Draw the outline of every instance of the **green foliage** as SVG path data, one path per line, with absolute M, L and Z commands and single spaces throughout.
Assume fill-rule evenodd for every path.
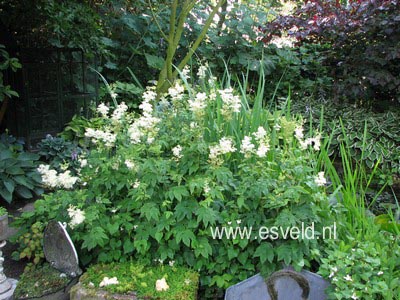
M 274 100 L 285 96 L 289 88 L 295 92 L 292 96 L 293 100 L 301 99 L 306 95 L 317 95 L 321 90 L 326 91 L 331 88 L 332 80 L 329 75 L 329 69 L 321 63 L 325 56 L 326 47 L 318 45 L 307 45 L 296 47 L 275 43 L 265 46 L 260 40 L 264 36 L 260 30 L 254 30 L 270 18 L 274 9 L 267 4 L 257 5 L 246 3 L 234 3 L 228 12 L 225 12 L 223 25 L 211 28 L 207 34 L 207 38 L 197 51 L 197 56 L 202 60 L 208 62 L 213 74 L 219 77 L 225 72 L 226 67 L 234 74 L 241 78 L 241 74 L 248 74 L 250 83 L 257 82 L 262 68 L 266 79 L 265 95 L 269 96 L 275 94 Z M 195 19 L 205 12 L 198 8 L 190 23 L 194 31 L 201 29 L 201 25 Z M 256 87 L 249 86 L 249 93 Z M 215 58 L 210 61 L 210 57 Z
M 9 149 L 14 152 L 22 152 L 24 147 L 25 142 L 24 142 L 23 138 L 17 138 L 12 135 L 9 134 L 7 130 L 6 132 L 1 134 L 0 137 L 0 142 Z
M 69 169 L 75 171 L 81 167 L 80 164 L 79 157 L 84 154 L 82 149 L 71 142 L 63 140 L 63 138 L 53 137 L 51 135 L 47 135 L 37 146 L 38 152 L 42 159 L 50 165 L 52 169 L 56 169 L 58 171 Z
M 15 241 L 18 242 L 19 251 L 13 252 L 13 257 L 15 260 L 26 259 L 32 262 L 34 265 L 27 265 L 26 270 L 28 270 L 35 266 L 40 264 L 44 262 L 43 241 L 43 233 L 44 227 L 43 223 L 38 221 L 30 226 L 23 234 L 21 231 L 19 238 Z
M 296 128 L 303 126 L 301 121 L 280 110 L 273 114 L 262 108 L 263 83 L 261 79 L 258 93 L 252 98 L 246 94 L 246 84 L 241 85 L 241 97 L 232 89 L 219 90 L 215 81 L 211 87 L 196 87 L 175 85 L 156 107 L 154 102 L 155 92 L 150 88 L 143 96 L 144 101 L 140 107 L 145 112 L 138 118 L 127 112 L 117 118 L 102 117 L 102 125 L 95 134 L 93 128 L 85 128 L 93 144 L 86 167 L 82 169 L 80 178 L 82 186 L 80 190 L 55 192 L 36 202 L 34 212 L 25 214 L 16 224 L 25 228 L 36 221 L 57 220 L 70 223 L 68 208 L 72 205 L 84 211 L 85 220 L 73 228 L 71 235 L 84 264 L 93 261 L 107 262 L 126 261 L 131 257 L 149 264 L 155 259 L 175 260 L 178 265 L 186 265 L 200 271 L 201 285 L 211 290 L 216 287 L 222 289 L 259 271 L 267 274 L 282 267 L 282 263 L 292 264 L 297 269 L 310 266 L 316 252 L 321 246 L 322 241 L 304 239 L 294 240 L 286 238 L 271 240 L 230 238 L 214 239 L 210 228 L 223 227 L 242 228 L 251 226 L 256 234 L 260 226 L 279 226 L 285 229 L 289 226 L 315 223 L 315 230 L 321 233 L 321 227 L 333 225 L 324 189 L 315 182 L 316 153 L 310 146 L 305 149 L 294 135 Z M 249 151 L 242 150 L 245 137 L 254 145 Z M 314 147 L 318 148 L 318 137 L 313 137 Z M 119 105 L 110 115 L 121 109 Z
M 9 69 L 11 69 L 11 71 L 16 72 L 21 66 L 17 58 L 13 58 L 9 56 L 8 52 L 5 50 L 5 46 L 1 44 L 0 45 L 0 102 L 2 102 L 3 101 L 5 97 L 11 98 L 12 97 L 18 97 L 18 93 L 16 91 L 12 90 L 11 86 L 7 85 L 4 85 L 4 75 L 3 73 Z
M 2 207 L 0 207 L 0 216 L 3 216 L 8 214 L 8 212 L 6 208 Z
M 1 181 L 0 190 L 0 194 L 3 199 L 9 203 L 11 203 L 15 196 L 21 197 L 27 199 L 33 198 L 34 194 L 39 195 L 44 191 L 40 187 L 41 179 L 36 170 L 38 163 L 39 156 L 36 154 L 26 152 L 21 149 L 19 144 L 8 143 L 11 141 L 6 137 L 7 143 L 0 143 L 0 177 Z
M 100 127 L 102 123 L 100 119 L 96 119 L 94 118 L 88 119 L 82 116 L 77 116 L 75 115 L 70 122 L 66 124 L 66 126 L 63 131 L 58 135 L 66 141 L 72 142 L 79 145 L 80 147 L 85 148 L 89 145 L 86 138 L 85 137 L 85 128 L 95 128 Z
M 339 146 L 341 161 L 339 168 L 328 156 L 329 143 L 333 140 L 333 134 L 326 140 L 326 144 L 321 151 L 320 162 L 324 167 L 331 181 L 330 190 L 333 205 L 332 209 L 336 216 L 338 234 L 343 240 L 339 243 L 327 243 L 327 247 L 323 251 L 319 273 L 325 277 L 330 279 L 332 284 L 328 291 L 329 299 L 396 299 L 399 292 L 399 263 L 398 258 L 400 247 L 398 232 L 391 233 L 383 231 L 389 229 L 379 224 L 383 217 L 375 217 L 370 210 L 383 189 L 376 192 L 371 202 L 367 202 L 367 193 L 374 178 L 377 174 L 378 161 L 371 169 L 366 169 L 364 158 L 367 153 L 368 130 L 366 124 L 362 135 L 360 151 L 360 159 L 354 161 L 351 153 L 352 149 L 350 145 L 351 141 L 345 134 L 345 128 L 342 122 L 341 127 L 343 137 Z
M 314 127 L 321 123 L 324 132 L 332 136 L 329 152 L 332 156 L 340 156 L 340 144 L 345 141 L 349 151 L 349 157 L 352 161 L 361 162 L 371 171 L 378 163 L 377 175 L 374 180 L 383 183 L 388 182 L 390 185 L 394 183 L 400 175 L 400 133 L 397 122 L 400 117 L 400 113 L 397 109 L 389 112 L 376 112 L 360 107 L 355 108 L 349 105 L 326 105 L 327 101 L 323 98 L 321 102 L 308 100 L 295 102 L 292 107 L 294 112 L 303 114 L 304 117 L 310 118 Z M 364 146 L 364 131 L 365 125 L 367 127 Z M 323 108 L 323 120 L 321 120 L 321 114 Z
M 78 48 L 83 50 L 87 54 L 107 54 L 102 39 L 104 35 L 99 14 L 95 10 L 95 5 L 91 6 L 90 1 L 66 1 L 42 0 L 33 2 L 28 0 L 22 0 L 20 1 L 2 1 L 2 9 L 0 16 L 15 41 L 23 47 L 37 47 Z M 21 19 L 21 15 L 26 16 Z
M 326 278 L 330 278 L 331 284 L 327 291 L 329 299 L 397 299 L 400 292 L 399 283 L 399 262 L 397 258 L 400 253 L 400 245 L 398 240 L 393 240 L 390 236 L 374 241 L 355 241 L 349 244 L 342 241 L 339 245 L 332 245 L 327 251 L 327 257 L 322 259 L 319 273 Z
M 400 82 L 397 76 L 399 70 L 398 49 L 400 37 L 398 9 L 399 1 L 372 0 L 368 1 L 340 1 L 328 0 L 306 2 L 292 14 L 278 17 L 272 22 L 268 23 L 264 29 L 266 36 L 263 40 L 268 43 L 274 35 L 281 35 L 286 32 L 296 40 L 298 44 L 318 44 L 329 45 L 324 53 L 323 64 L 330 67 L 335 81 L 333 92 L 342 102 L 347 99 L 351 102 L 386 109 L 400 100 L 399 87 Z
M 106 277 L 111 278 L 116 277 L 119 283 L 105 286 L 99 289 L 104 289 L 113 293 L 125 294 L 129 292 L 136 292 L 138 297 L 148 299 L 159 299 L 157 298 L 176 300 L 196 299 L 199 277 L 197 273 L 187 268 L 176 266 L 171 260 L 169 265 L 165 265 L 158 263 L 158 266 L 147 266 L 129 261 L 124 263 L 118 263 L 91 265 L 79 280 L 87 288 L 91 289 L 90 283 L 94 284 L 97 289 L 101 281 Z M 156 281 L 165 278 L 168 285 L 169 289 L 165 291 L 156 291 Z

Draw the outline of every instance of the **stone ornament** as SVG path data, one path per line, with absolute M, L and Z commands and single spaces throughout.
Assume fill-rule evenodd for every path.
M 68 233 L 61 223 L 57 221 L 53 220 L 49 222 L 44 231 L 44 236 L 43 240 L 44 244 L 44 252 L 46 260 L 51 264 L 51 266 L 61 272 L 73 277 L 79 276 L 82 272 L 79 266 L 79 262 L 77 253 L 73 243 Z

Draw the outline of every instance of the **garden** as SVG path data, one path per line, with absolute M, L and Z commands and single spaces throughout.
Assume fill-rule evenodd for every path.
M 344 0 L 306 1 L 160 0 L 4 1 L 0 2 L 1 37 L 0 46 L 0 178 L 0 213 L 9 224 L 0 218 L 0 236 L 12 250 L 4 252 L 5 274 L 18 265 L 22 267 L 14 293 L 14 299 L 39 299 L 68 286 L 67 299 L 235 299 L 227 292 L 257 274 L 262 277 L 261 284 L 272 294 L 269 277 L 290 275 L 301 285 L 305 271 L 322 280 L 327 287 L 321 297 L 312 296 L 316 287 L 305 280 L 312 299 L 400 299 L 400 68 L 400 3 L 396 0 Z M 73 272 L 70 265 L 60 273 L 49 247 L 57 247 L 60 254 L 72 245 L 74 255 L 61 256 L 62 261 L 76 260 Z M 66 242 L 51 240 L 54 229 Z

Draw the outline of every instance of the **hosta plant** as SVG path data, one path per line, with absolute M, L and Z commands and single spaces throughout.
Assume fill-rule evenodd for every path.
M 37 145 L 38 153 L 42 158 L 45 161 L 53 168 L 59 171 L 69 169 L 75 174 L 81 166 L 80 161 L 80 157 L 84 156 L 84 152 L 80 147 L 69 141 L 65 141 L 63 137 L 54 137 L 48 134 L 45 139 L 44 139 Z
M 0 186 L 0 196 L 9 203 L 13 200 L 15 196 L 27 199 L 32 198 L 35 194 L 40 195 L 43 191 L 40 186 L 41 182 L 41 178 L 36 169 L 39 156 L 36 154 L 15 150 L 15 147 L 1 143 L 0 144 L 0 177 L 1 181 Z

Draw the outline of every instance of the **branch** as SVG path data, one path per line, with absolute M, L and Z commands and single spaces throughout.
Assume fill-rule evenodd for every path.
M 166 34 L 163 31 L 160 25 L 154 12 L 153 13 L 153 8 L 151 4 L 151 1 L 150 0 L 148 1 L 149 3 L 150 11 L 151 11 L 153 18 L 163 38 L 168 42 L 168 38 Z
M 218 11 L 221 6 L 223 5 L 226 0 L 219 0 L 219 1 L 212 11 L 207 20 L 204 26 L 202 31 L 184 58 L 178 66 L 178 69 L 181 70 L 188 62 L 193 54 L 197 49 L 204 38 L 212 22 L 215 15 Z M 178 72 L 176 69 L 173 74 L 173 76 L 177 76 Z

